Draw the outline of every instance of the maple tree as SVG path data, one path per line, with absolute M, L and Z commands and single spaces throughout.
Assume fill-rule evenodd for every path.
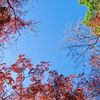
M 90 63 L 91 67 L 91 71 L 89 77 L 87 77 L 85 73 L 77 74 L 79 75 L 74 75 L 64 76 L 63 74 L 59 74 L 58 72 L 54 70 L 50 70 L 49 68 L 51 64 L 47 61 L 43 61 L 39 64 L 36 66 L 34 66 L 29 58 L 24 55 L 20 54 L 17 59 L 16 62 L 9 67 L 5 63 L 1 63 L 0 66 L 0 100 L 83 100 L 88 99 L 86 100 L 98 99 L 100 95 L 100 58 L 98 50 L 99 46 L 99 37 L 93 36 L 92 38 L 90 35 L 87 31 L 89 30 L 84 31 L 84 27 L 82 26 L 78 26 L 74 32 L 79 33 L 75 35 L 80 39 L 83 40 L 84 38 L 86 43 L 80 42 L 85 44 L 77 44 L 76 47 L 80 48 L 78 47 L 86 46 L 86 50 L 82 53 L 84 53 L 90 48 L 92 48 L 88 50 L 96 51 L 94 52 L 96 53 L 92 53 Z M 23 14 L 21 8 L 26 0 L 0 0 L 0 44 L 4 45 L 4 43 L 7 43 L 11 38 L 16 36 L 15 34 L 21 35 L 20 30 L 24 29 L 22 28 L 31 25 L 32 24 L 30 21 L 28 22 L 21 18 L 20 15 Z M 72 45 L 68 45 L 72 47 L 68 47 L 69 49 L 74 46 Z M 44 75 L 48 75 L 48 79 L 46 80 L 46 76 Z M 29 84 L 25 84 L 28 79 Z M 80 34 L 81 31 L 86 34 Z M 72 40 L 71 41 L 70 39 L 70 43 L 72 43 Z M 46 81 L 47 82 L 43 82 L 45 79 Z M 74 41 L 75 40 L 77 42 L 75 37 Z M 88 43 L 86 42 L 89 41 Z
M 50 65 L 50 63 L 45 61 L 43 61 L 39 64 L 36 66 L 34 66 L 31 62 L 29 58 L 25 57 L 25 55 L 19 55 L 19 56 L 16 62 L 9 67 L 4 63 L 0 65 L 0 99 L 3 100 L 16 100 L 17 97 L 17 100 L 55 100 L 53 99 L 60 100 L 85 100 L 87 97 L 87 100 L 91 98 L 91 99 L 100 97 L 99 96 L 100 88 L 100 68 L 93 67 L 91 71 L 91 74 L 88 78 L 83 72 L 82 74 L 65 76 L 62 74 L 58 74 L 58 72 L 54 70 L 52 71 L 49 69 Z M 44 79 L 45 81 L 45 72 L 47 76 L 48 74 L 48 78 L 45 84 L 43 81 Z M 25 85 L 25 81 L 28 79 L 29 82 L 30 80 L 30 84 Z M 74 80 L 79 80 L 77 81 Z
M 31 20 L 29 21 L 24 20 L 24 18 L 22 18 L 23 14 L 22 9 L 21 11 L 21 7 L 23 7 L 23 3 L 27 0 L 0 0 L 0 44 L 3 45 L 13 38 L 19 37 L 20 34 L 21 36 L 20 30 L 21 30 L 25 27 L 30 25 L 31 24 L 32 26 L 32 22 Z M 16 35 L 17 33 L 17 37 Z

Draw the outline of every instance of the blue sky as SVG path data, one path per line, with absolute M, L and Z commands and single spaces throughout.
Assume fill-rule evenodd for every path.
M 85 15 L 86 9 L 84 6 L 81 6 L 79 5 L 77 0 L 37 0 L 29 0 L 29 2 L 27 6 L 26 7 L 28 12 L 26 18 L 40 21 L 40 22 L 35 28 L 37 31 L 37 37 L 35 37 L 35 33 L 31 32 L 30 32 L 27 30 L 23 31 L 22 33 L 23 33 L 19 39 L 16 45 L 12 46 L 7 48 L 5 54 L 4 61 L 8 63 L 8 65 L 12 64 L 17 58 L 18 54 L 26 54 L 32 61 L 35 65 L 45 60 L 50 62 L 52 64 L 51 69 L 55 69 L 56 70 L 60 73 L 62 73 L 66 75 L 73 73 L 77 73 L 82 71 L 82 68 L 78 67 L 79 68 L 75 69 L 74 66 L 73 60 L 66 56 L 65 52 L 62 50 L 61 49 L 61 45 L 65 29 L 67 28 L 67 24 L 69 23 L 73 23 L 74 24 L 83 19 Z

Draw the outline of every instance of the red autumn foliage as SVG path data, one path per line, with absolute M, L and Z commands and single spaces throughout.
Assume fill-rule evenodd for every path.
M 23 12 L 20 8 L 23 7 L 23 3 L 27 0 L 0 0 L 0 44 L 2 44 L 2 45 L 6 42 L 10 42 L 8 41 L 15 37 L 17 36 L 15 34 L 19 35 L 16 37 L 19 37 L 20 33 L 21 35 L 20 30 L 21 30 L 27 26 L 28 26 L 32 25 L 32 21 L 27 21 L 23 19 L 25 18 L 22 18 L 24 13 Z
M 49 68 L 50 65 L 49 62 L 45 62 L 45 61 L 42 62 L 38 65 L 36 67 L 32 65 L 30 60 L 23 55 L 19 55 L 18 59 L 14 64 L 9 67 L 7 67 L 5 63 L 0 65 L 0 99 L 3 100 L 16 100 L 17 97 L 17 100 L 85 100 L 85 99 L 87 100 L 95 98 L 98 98 L 100 92 L 99 88 L 100 84 L 100 80 L 99 69 L 97 75 L 96 69 L 93 69 L 92 68 L 90 77 L 85 77 L 87 76 L 83 73 L 84 74 L 74 75 L 64 76 L 63 74 L 59 75 L 58 72 L 54 71 L 51 71 Z M 46 82 L 44 84 L 43 80 L 45 80 L 45 75 L 48 75 L 48 78 Z M 93 74 L 95 74 L 96 72 L 96 75 Z M 87 79 L 88 78 L 90 79 Z M 27 80 L 29 81 L 26 81 Z M 78 81 L 75 81 L 76 80 Z

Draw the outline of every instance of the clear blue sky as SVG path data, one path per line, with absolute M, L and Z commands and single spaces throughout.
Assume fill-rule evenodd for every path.
M 35 38 L 34 33 L 25 30 L 22 35 L 19 39 L 17 43 L 17 45 L 10 47 L 7 49 L 6 49 L 4 61 L 5 61 L 9 64 L 12 64 L 17 58 L 18 54 L 26 54 L 32 61 L 35 65 L 45 60 L 50 61 L 52 65 L 51 68 L 51 69 L 55 69 L 60 73 L 62 73 L 66 75 L 73 73 L 81 72 L 82 70 L 81 68 L 75 69 L 73 68 L 74 66 L 73 60 L 67 57 L 64 51 L 60 49 L 61 47 L 60 43 L 61 44 L 64 32 L 67 27 L 67 24 L 70 23 L 76 23 L 85 16 L 86 8 L 83 6 L 79 6 L 78 1 L 76 0 L 29 0 L 29 2 L 26 8 L 29 9 L 26 18 L 38 20 L 40 21 L 40 25 L 39 23 L 35 28 L 37 31 L 37 33 L 35 33 L 39 36 Z

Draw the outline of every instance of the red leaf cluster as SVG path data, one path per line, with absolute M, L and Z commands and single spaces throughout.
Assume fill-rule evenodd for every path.
M 19 37 L 20 33 L 21 35 L 20 30 L 21 30 L 25 28 L 27 26 L 28 26 L 32 25 L 32 21 L 27 21 L 23 18 L 21 17 L 25 15 L 24 14 L 22 10 L 19 8 L 23 7 L 23 3 L 27 0 L 0 0 L 0 44 L 4 45 L 5 42 L 8 43 L 10 39 L 11 40 L 12 38 L 16 38 Z
M 84 73 L 77 75 L 71 75 L 67 76 L 67 77 L 62 74 L 59 75 L 58 72 L 50 70 L 49 67 L 50 66 L 49 62 L 44 61 L 42 62 L 38 65 L 36 67 L 32 65 L 30 60 L 26 57 L 23 55 L 19 55 L 18 59 L 14 64 L 9 67 L 7 67 L 5 63 L 0 65 L 0 95 L 1 93 L 0 99 L 11 100 L 16 100 L 16 98 L 18 98 L 17 100 L 85 100 L 85 99 L 87 100 L 91 98 L 97 98 L 99 95 L 100 89 L 99 91 L 100 79 L 100 75 L 98 70 L 98 74 L 95 75 L 96 69 L 92 69 L 92 71 L 90 77 L 87 78 L 85 74 Z M 44 81 L 47 74 L 48 78 L 45 84 L 43 81 L 43 79 Z M 26 81 L 27 80 L 29 81 Z

